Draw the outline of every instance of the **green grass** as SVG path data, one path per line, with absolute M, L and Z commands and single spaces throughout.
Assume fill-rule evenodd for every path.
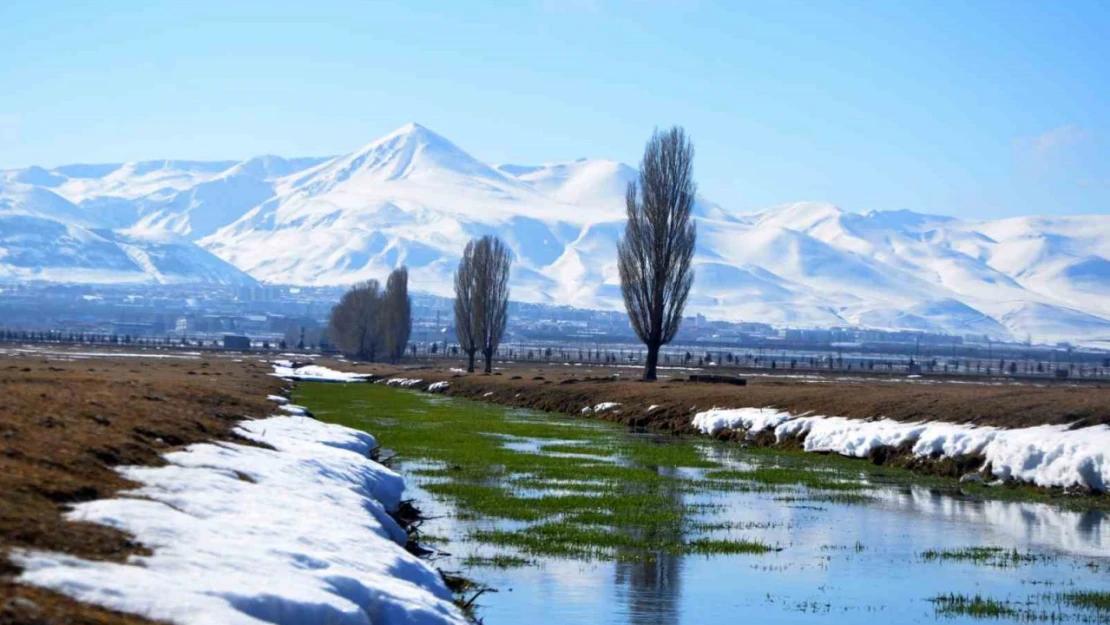
M 779 547 L 772 547 L 760 541 L 742 540 L 724 540 L 700 538 L 688 542 L 685 546 L 687 552 L 698 554 L 761 554 L 783 550 Z
M 748 471 L 730 470 L 715 470 L 706 472 L 705 477 L 712 480 L 741 480 L 769 486 L 803 486 L 809 489 L 835 491 L 848 491 L 865 489 L 866 485 L 859 481 L 848 481 L 835 473 L 815 470 L 813 467 L 799 466 L 784 467 L 780 466 L 758 467 Z
M 951 617 L 960 616 L 968 616 L 973 618 L 990 619 L 1015 618 L 1019 616 L 1019 612 L 1006 603 L 977 594 L 973 596 L 952 593 L 935 597 L 931 599 L 938 615 Z
M 433 497 L 453 505 L 460 520 L 484 520 L 464 538 L 487 545 L 511 547 L 528 556 L 616 559 L 651 557 L 655 553 L 742 554 L 768 553 L 776 548 L 745 538 L 711 536 L 712 532 L 745 529 L 726 522 L 714 525 L 712 516 L 721 510 L 719 505 L 691 502 L 687 494 L 716 490 L 735 490 L 727 480 L 693 479 L 683 469 L 722 470 L 722 465 L 706 458 L 704 441 L 629 434 L 623 427 L 590 419 L 552 416 L 373 385 L 329 385 L 304 383 L 298 386 L 294 401 L 309 406 L 320 419 L 370 431 L 376 436 L 387 454 L 397 454 L 396 467 L 410 475 Z M 517 524 L 489 529 L 488 519 L 503 519 Z M 505 445 L 528 442 L 525 449 Z M 823 478 L 812 483 L 826 485 L 831 482 Z M 760 483 L 748 483 L 753 488 L 765 488 Z
M 1045 554 L 1037 554 L 994 546 L 975 546 L 956 549 L 946 549 L 942 550 L 930 549 L 919 554 L 922 559 L 929 562 L 966 562 L 979 565 L 1003 568 L 1010 568 L 1032 563 L 1052 561 L 1056 556 Z
M 549 453 L 572 454 L 608 457 L 614 455 L 615 449 L 610 446 L 600 447 L 588 445 L 556 443 L 542 445 L 542 451 Z
M 1079 609 L 1094 611 L 1110 617 L 1110 591 L 1077 591 L 1075 592 L 1058 593 L 1055 598 L 1060 602 Z
M 499 554 L 492 556 L 480 556 L 472 554 L 463 559 L 462 564 L 467 567 L 484 567 L 504 569 L 517 568 L 534 565 L 534 561 L 518 556 L 503 554 Z

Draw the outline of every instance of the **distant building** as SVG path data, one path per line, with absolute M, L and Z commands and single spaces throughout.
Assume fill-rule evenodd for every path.
M 250 349 L 251 343 L 249 336 L 239 335 L 232 335 L 228 334 L 223 336 L 223 348 L 231 350 L 243 350 Z
M 179 333 L 184 333 L 194 331 L 196 328 L 195 318 L 191 315 L 187 315 L 178 317 L 175 323 L 175 331 Z

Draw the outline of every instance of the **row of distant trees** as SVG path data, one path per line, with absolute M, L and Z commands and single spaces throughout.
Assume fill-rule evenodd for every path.
M 696 193 L 692 167 L 694 148 L 682 128 L 676 126 L 664 132 L 656 131 L 646 145 L 638 181 L 629 184 L 625 198 L 628 221 L 617 248 L 622 294 L 632 327 L 647 349 L 643 379 L 655 381 L 660 349 L 676 337 L 694 278 L 692 262 L 696 241 L 696 229 L 692 216 Z M 483 355 L 485 372 L 492 372 L 492 359 L 506 331 L 511 255 L 506 245 L 496 237 L 486 236 L 468 242 L 454 276 L 454 316 L 458 344 L 467 357 L 467 371 L 474 371 L 477 353 Z M 403 267 L 391 273 L 383 292 L 374 280 L 355 285 L 332 311 L 329 333 L 334 344 L 350 357 L 373 361 L 383 354 L 392 362 L 404 355 L 411 328 L 411 306 L 407 293 L 408 271 Z

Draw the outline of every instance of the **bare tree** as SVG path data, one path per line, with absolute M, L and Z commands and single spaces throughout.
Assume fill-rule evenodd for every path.
M 382 296 L 378 281 L 372 280 L 355 285 L 343 295 L 339 303 L 332 309 L 329 325 L 329 335 L 333 343 L 347 356 L 361 360 L 374 361 L 382 342 L 380 327 L 380 319 L 382 308 Z
M 492 359 L 504 335 L 507 324 L 507 309 L 509 297 L 509 288 L 508 284 L 511 265 L 511 256 L 509 250 L 500 239 L 486 235 L 478 241 L 475 250 L 476 279 L 474 317 L 477 322 L 475 335 L 478 341 L 478 347 L 484 356 L 486 373 L 492 373 Z
M 478 347 L 474 309 L 475 301 L 474 293 L 476 285 L 476 269 L 474 259 L 475 254 L 476 240 L 472 240 L 467 243 L 454 277 L 455 287 L 454 311 L 456 334 L 460 349 L 468 356 L 467 372 L 474 372 L 475 353 Z
M 618 243 L 618 263 L 622 293 L 632 326 L 647 350 L 643 380 L 655 381 L 660 348 L 674 339 L 680 327 L 683 312 L 694 277 L 691 265 L 696 243 L 696 227 L 691 218 L 696 192 L 692 169 L 694 149 L 681 127 L 673 127 L 665 132 L 655 131 L 646 146 L 640 169 L 639 184 L 630 183 L 626 194 L 627 222 L 624 235 Z
M 455 315 L 456 333 L 460 347 L 468 356 L 468 371 L 474 372 L 475 354 L 480 351 L 484 357 L 486 374 L 492 372 L 492 359 L 504 335 L 507 324 L 507 309 L 509 294 L 508 280 L 511 263 L 511 256 L 507 247 L 497 237 L 487 236 L 468 242 L 455 275 Z
M 403 357 L 411 332 L 411 300 L 408 294 L 408 268 L 403 266 L 391 272 L 387 280 L 386 287 L 382 299 L 383 309 L 380 317 L 382 337 L 387 358 L 392 362 L 397 362 Z

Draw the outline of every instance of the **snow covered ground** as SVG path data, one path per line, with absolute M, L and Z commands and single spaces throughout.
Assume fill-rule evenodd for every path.
M 166 467 L 123 467 L 120 473 L 143 486 L 114 498 L 79 504 L 68 518 L 108 525 L 132 534 L 154 554 L 133 557 L 126 563 L 91 561 L 56 553 L 18 550 L 12 559 L 25 570 L 17 581 L 52 589 L 80 600 L 173 623 L 237 625 L 284 624 L 350 624 L 461 625 L 466 623 L 437 572 L 404 549 L 406 534 L 387 512 L 397 508 L 405 485 L 399 475 L 367 458 L 376 441 L 363 432 L 302 417 L 284 416 L 241 423 L 239 433 L 274 449 L 226 443 L 202 443 L 166 455 Z
M 745 430 L 749 436 L 765 430 L 773 430 L 776 440 L 805 435 L 804 450 L 814 452 L 831 452 L 854 457 L 866 457 L 876 447 L 912 444 L 913 454 L 926 457 L 952 457 L 964 455 L 983 455 L 990 465 L 993 475 L 1001 479 L 1013 479 L 1047 487 L 1081 486 L 1101 491 L 1110 489 L 1110 427 L 1103 425 L 1074 429 L 1066 425 L 1047 425 L 1015 429 L 1005 429 L 938 422 L 905 423 L 887 419 L 866 420 L 821 416 L 797 416 L 767 408 L 715 409 L 696 414 L 692 424 L 701 432 L 712 435 L 723 429 Z
M 323 382 L 364 382 L 370 377 L 366 374 L 362 374 L 343 372 L 318 365 L 306 365 L 298 367 L 294 367 L 292 362 L 287 360 L 276 360 L 271 363 L 274 369 L 273 375 L 284 379 L 293 380 Z

